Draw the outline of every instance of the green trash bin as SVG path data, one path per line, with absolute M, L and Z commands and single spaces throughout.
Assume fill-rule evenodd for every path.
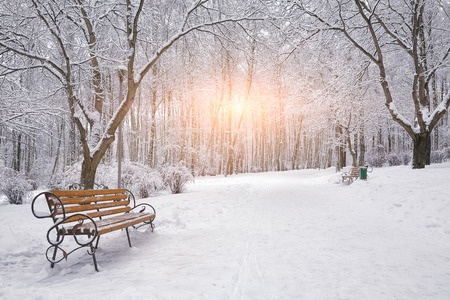
M 360 167 L 359 170 L 360 179 L 363 180 L 367 180 L 367 167 Z

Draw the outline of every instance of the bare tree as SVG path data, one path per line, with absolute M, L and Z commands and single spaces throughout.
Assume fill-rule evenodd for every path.
M 144 0 L 136 1 L 128 0 L 124 3 L 116 1 L 101 1 L 87 2 L 80 0 L 63 1 L 55 0 L 48 1 L 32 0 L 28 5 L 18 5 L 3 15 L 9 20 L 3 22 L 0 35 L 1 53 L 10 53 L 16 57 L 26 57 L 32 64 L 27 68 L 39 68 L 56 78 L 65 94 L 72 121 L 78 129 L 83 155 L 81 178 L 81 184 L 86 188 L 93 188 L 97 168 L 109 147 L 115 139 L 116 130 L 131 108 L 143 79 L 152 69 L 161 57 L 178 41 L 192 32 L 231 22 L 237 22 L 251 18 L 254 12 L 245 11 L 238 17 L 222 14 L 215 5 L 214 1 L 200 0 L 178 3 L 174 1 L 170 15 L 165 17 L 172 22 L 158 25 L 169 27 L 163 40 L 155 41 L 147 39 L 148 30 L 152 29 L 148 22 L 152 22 L 152 18 L 145 18 L 152 12 L 151 5 L 165 6 L 165 3 L 155 4 L 146 4 Z M 122 103 L 117 106 L 110 117 L 105 112 L 105 105 L 113 105 L 105 102 L 106 96 L 105 78 L 108 74 L 112 76 L 119 70 L 125 72 L 126 94 Z
M 369 4 L 367 1 L 355 0 L 353 1 L 325 1 L 321 2 L 303 1 L 295 1 L 294 7 L 307 15 L 322 29 L 341 33 L 353 46 L 370 59 L 379 70 L 379 81 L 384 94 L 385 104 L 393 120 L 399 124 L 413 140 L 413 168 L 423 168 L 430 163 L 431 139 L 431 133 L 445 113 L 450 105 L 450 93 L 443 97 L 441 102 L 433 107 L 430 91 L 430 83 L 432 78 L 437 75 L 448 67 L 450 49 L 448 42 L 450 23 L 448 1 L 435 1 L 415 0 L 408 2 L 398 2 L 379 0 Z M 391 88 L 396 85 L 389 75 L 399 64 L 399 59 L 406 61 L 412 67 L 409 87 L 411 91 L 412 109 L 412 119 L 408 119 L 408 110 L 401 111 L 400 106 L 395 103 L 400 101 Z

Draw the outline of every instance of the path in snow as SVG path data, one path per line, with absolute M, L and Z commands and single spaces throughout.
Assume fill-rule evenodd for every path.
M 199 284 L 207 277 L 211 280 L 204 282 L 222 288 L 220 295 L 230 299 L 291 299 L 296 298 L 315 299 L 346 299 L 415 298 L 434 298 L 449 290 L 446 280 L 450 278 L 449 273 L 442 265 L 442 254 L 449 250 L 448 245 L 438 246 L 427 230 L 418 231 L 417 227 L 385 211 L 381 203 L 373 202 L 373 195 L 364 194 L 364 181 L 349 187 L 328 182 L 328 177 L 298 177 L 295 172 L 285 172 L 274 177 L 262 175 L 247 181 L 245 176 L 226 187 L 225 192 L 209 203 L 207 199 L 198 199 L 198 210 L 204 203 L 206 212 L 214 211 L 213 207 L 220 203 L 222 208 L 213 216 L 206 216 L 195 209 L 188 211 L 196 216 L 185 218 L 193 223 L 199 218 L 199 227 L 185 228 L 192 234 L 196 233 L 199 240 L 189 252 L 193 252 L 197 258 L 204 257 L 216 262 L 215 256 L 219 256 L 224 265 L 215 263 L 210 270 L 207 266 L 204 274 L 198 270 L 192 272 L 200 276 Z M 448 253 L 444 263 L 450 266 Z M 204 287 L 197 287 L 193 291 L 202 291 Z M 217 269 L 218 275 L 209 277 Z M 202 222 L 203 217 L 210 221 Z
M 90 257 L 81 251 L 50 270 L 43 254 L 47 246 L 45 242 L 46 223 L 33 219 L 27 206 L 8 206 L 0 208 L 0 221 L 5 229 L 0 237 L 0 299 L 44 299 L 98 297 L 110 299 L 365 299 L 445 299 L 450 293 L 450 252 L 448 212 L 449 201 L 439 196 L 432 202 L 415 197 L 415 185 L 401 180 L 392 168 L 388 173 L 381 170 L 366 182 L 358 181 L 349 186 L 335 183 L 337 176 L 332 170 L 317 170 L 259 174 L 241 174 L 236 176 L 199 179 L 189 192 L 178 195 L 165 195 L 147 200 L 157 208 L 156 232 L 132 232 L 133 249 L 127 247 L 125 232 L 117 232 L 104 236 L 97 253 L 101 272 L 94 271 Z M 436 172 L 436 181 L 445 179 Z M 394 179 L 392 185 L 388 178 L 391 173 Z M 440 189 L 438 184 L 429 188 Z

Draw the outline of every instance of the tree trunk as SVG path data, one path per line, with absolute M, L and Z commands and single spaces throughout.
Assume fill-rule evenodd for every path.
M 149 147 L 149 151 L 147 161 L 150 166 L 150 167 L 154 168 L 156 165 L 156 122 L 157 100 L 157 95 L 156 86 L 153 86 L 151 99 L 150 106 L 150 126 Z
M 424 134 L 417 134 L 414 139 L 413 158 L 413 169 L 416 169 L 425 168 L 425 165 L 429 165 L 430 163 L 431 145 L 431 135 L 428 133 Z
M 91 159 L 93 158 L 87 159 L 85 158 L 82 163 L 82 167 L 81 174 L 80 182 L 84 189 L 93 189 L 94 187 L 96 173 L 98 165 L 100 161 L 96 162 L 95 161 L 97 160 Z
M 298 169 L 299 163 L 299 158 L 301 141 L 302 125 L 303 120 L 302 117 L 299 117 L 299 125 L 294 128 L 294 132 L 293 136 L 295 137 L 295 141 L 293 150 L 292 163 L 292 168 L 293 170 Z
M 21 166 L 21 159 L 22 146 L 21 148 L 22 143 L 21 139 L 22 135 L 23 134 L 19 133 L 17 139 L 17 148 L 15 149 L 16 151 L 13 165 L 13 169 L 19 172 L 20 172 Z
M 359 135 L 359 148 L 360 152 L 359 157 L 359 164 L 360 166 L 364 165 L 365 161 L 365 153 L 366 149 L 365 142 L 365 137 L 364 130 L 360 130 Z
M 57 173 L 57 169 L 60 157 L 61 147 L 62 140 L 64 133 L 64 123 L 62 122 L 58 128 L 58 138 L 57 142 L 55 158 L 53 167 L 52 172 L 52 176 L 56 174 Z
M 345 139 L 341 138 L 343 137 L 343 131 L 341 127 L 342 126 L 337 125 L 336 128 L 336 135 L 338 146 L 337 145 L 338 159 L 338 168 L 337 166 L 338 171 L 342 169 L 342 168 L 346 166 L 346 143 Z

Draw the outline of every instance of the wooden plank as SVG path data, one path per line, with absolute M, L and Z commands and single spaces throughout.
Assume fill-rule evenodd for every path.
M 117 230 L 126 228 L 147 221 L 153 220 L 156 216 L 154 214 L 132 213 L 128 213 L 96 221 L 98 235 L 100 235 L 111 232 Z M 89 221 L 80 226 L 77 226 L 75 234 L 80 235 L 84 235 L 93 234 L 95 231 L 95 225 Z M 66 228 L 66 234 L 73 234 L 72 229 L 73 227 L 69 228 Z
M 105 217 L 114 215 L 119 214 L 124 214 L 124 213 L 129 211 L 131 207 L 125 206 L 127 207 L 122 207 L 114 209 L 103 210 L 86 213 L 86 215 L 90 217 L 95 220 L 96 219 L 101 217 Z M 69 219 L 69 221 L 64 223 L 70 223 L 75 222 L 81 220 L 87 219 L 86 217 L 80 216 L 75 216 Z M 97 219 L 96 222 L 98 221 Z
M 343 174 L 342 177 L 343 178 L 350 178 L 359 177 L 359 167 L 352 167 L 349 172 Z
M 116 195 L 104 195 L 85 197 L 61 197 L 59 198 L 64 205 L 77 204 L 88 204 L 93 202 L 112 201 L 127 200 L 128 202 L 128 198 L 127 195 L 123 194 L 118 194 Z M 58 202 L 55 200 L 49 199 L 49 203 L 51 206 Z
M 50 190 L 49 192 L 59 197 L 74 197 L 78 196 L 85 197 L 99 195 L 123 194 L 126 194 L 126 189 L 108 189 L 106 190 Z
M 112 201 L 127 200 L 128 202 L 128 198 L 126 194 L 119 194 L 115 195 L 98 195 L 94 197 L 89 197 L 83 198 L 80 202 L 80 204 L 86 204 L 94 202 Z
M 124 206 L 128 206 L 129 202 L 127 201 L 114 201 L 110 202 L 101 202 L 97 204 L 77 205 L 68 205 L 64 206 L 64 208 L 66 216 L 75 213 L 87 212 L 95 210 L 110 208 Z M 58 208 L 58 212 L 57 215 L 59 215 L 63 213 L 62 209 Z
M 127 218 L 123 220 L 116 222 L 112 222 L 108 224 L 104 224 L 103 226 L 99 227 L 99 235 L 111 232 L 117 230 L 126 228 L 137 224 L 142 223 L 145 221 L 149 221 L 154 219 L 154 216 L 149 214 L 129 213 L 131 214 L 126 214 L 122 216 L 127 216 Z

